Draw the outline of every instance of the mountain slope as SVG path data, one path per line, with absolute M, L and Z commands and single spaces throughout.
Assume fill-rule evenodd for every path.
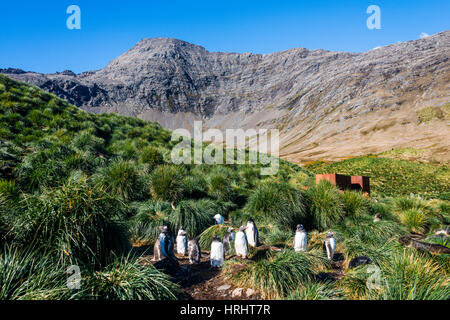
M 191 128 L 194 119 L 204 119 L 205 126 L 221 128 L 279 128 L 281 137 L 281 157 L 296 162 L 324 159 L 333 160 L 348 156 L 382 152 L 393 148 L 414 147 L 431 149 L 431 159 L 442 161 L 450 161 L 450 145 L 446 138 L 449 134 L 448 113 L 425 122 L 420 122 L 418 114 L 424 107 L 439 107 L 450 101 L 450 30 L 427 38 L 383 47 L 363 53 L 332 52 L 299 48 L 266 55 L 209 52 L 202 47 L 174 39 L 158 38 L 142 40 L 130 50 L 111 62 L 103 69 L 78 75 L 68 72 L 46 75 L 15 70 L 2 70 L 11 77 L 34 84 L 57 95 L 86 110 L 97 113 L 114 112 L 155 121 L 168 128 Z

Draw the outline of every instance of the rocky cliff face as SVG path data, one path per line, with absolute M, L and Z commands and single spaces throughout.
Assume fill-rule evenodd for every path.
M 428 106 L 440 107 L 450 101 L 450 30 L 427 38 L 378 48 L 364 53 L 350 53 L 298 48 L 266 55 L 209 52 L 202 47 L 174 39 L 160 38 L 142 40 L 133 48 L 108 64 L 104 69 L 76 75 L 70 71 L 54 74 L 41 74 L 12 69 L 0 70 L 9 76 L 38 86 L 57 95 L 86 110 L 93 112 L 117 112 L 159 122 L 167 128 L 191 127 L 194 119 L 204 119 L 205 126 L 221 128 L 279 128 L 281 137 L 281 155 L 289 160 L 300 162 L 321 159 L 332 159 L 408 146 L 430 149 L 437 160 L 449 160 L 449 124 L 447 107 L 443 107 L 443 116 L 423 122 L 418 121 L 418 112 Z

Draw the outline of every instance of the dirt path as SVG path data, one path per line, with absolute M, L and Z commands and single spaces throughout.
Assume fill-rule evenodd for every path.
M 243 289 L 241 295 L 233 296 L 233 291 L 239 288 L 226 282 L 223 276 L 220 269 L 210 269 L 209 252 L 203 251 L 200 265 L 190 264 L 187 256 L 176 255 L 181 271 L 182 277 L 182 281 L 178 281 L 181 290 L 182 298 L 189 300 L 261 300 L 261 297 L 255 293 L 248 297 L 246 288 Z M 154 264 L 153 257 L 153 246 L 134 246 L 133 250 L 136 254 L 141 255 L 144 263 Z
M 181 290 L 186 296 L 186 298 L 196 300 L 258 300 L 261 298 L 257 295 L 253 295 L 249 297 L 246 296 L 246 289 L 243 289 L 241 296 L 233 296 L 232 293 L 237 288 L 230 283 L 227 283 L 221 273 L 220 269 L 210 269 L 209 255 L 202 251 L 202 256 L 201 263 L 197 265 L 190 265 L 188 259 L 188 258 L 178 256 L 180 265 L 183 268 L 190 268 L 190 281 L 186 285 L 182 286 Z
M 221 273 L 220 269 L 210 269 L 209 252 L 202 251 L 202 256 L 200 264 L 190 264 L 188 258 L 184 256 L 176 255 L 180 268 L 179 284 L 181 290 L 182 298 L 189 300 L 262 300 L 261 296 L 257 293 L 247 296 L 247 288 L 242 288 L 240 296 L 233 295 L 233 292 L 239 288 L 226 281 Z M 341 258 L 342 254 L 336 253 L 331 268 L 328 272 L 323 272 L 317 275 L 317 280 L 331 279 L 329 280 L 339 281 L 345 276 L 344 269 L 345 269 L 344 262 Z M 144 263 L 149 263 L 154 264 L 153 257 L 153 250 L 152 246 L 141 246 L 137 247 L 133 247 L 133 251 L 142 256 Z

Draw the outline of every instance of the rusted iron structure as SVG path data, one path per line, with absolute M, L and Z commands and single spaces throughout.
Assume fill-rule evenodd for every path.
M 316 183 L 322 180 L 327 180 L 341 190 L 358 190 L 364 193 L 370 194 L 370 181 L 369 177 L 365 176 L 352 176 L 337 174 L 316 174 Z
M 370 195 L 370 181 L 369 177 L 365 176 L 351 176 L 351 180 L 352 188 L 353 189 L 361 190 L 364 193 L 366 193 Z

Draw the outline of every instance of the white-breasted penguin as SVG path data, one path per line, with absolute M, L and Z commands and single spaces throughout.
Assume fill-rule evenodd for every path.
M 253 218 L 250 217 L 247 223 L 247 228 L 245 229 L 246 237 L 247 235 L 247 240 L 249 245 L 255 247 L 258 245 L 258 231 L 255 223 L 253 219 Z
M 160 226 L 158 227 L 161 231 L 154 245 L 154 252 L 153 261 L 160 261 L 163 259 L 164 253 L 163 255 L 163 250 L 161 247 L 161 239 L 164 239 L 169 231 L 167 226 Z
M 159 237 L 160 245 L 161 259 L 166 258 L 177 260 L 174 254 L 174 242 L 175 244 L 174 238 L 170 230 L 167 226 L 160 226 L 161 233 Z
M 190 264 L 199 264 L 201 259 L 201 251 L 198 240 L 196 239 L 190 239 L 188 243 L 188 255 Z
M 224 249 L 223 244 L 220 240 L 218 236 L 214 236 L 211 245 L 210 257 L 210 261 L 211 267 L 221 267 L 223 263 L 224 259 Z
M 187 240 L 187 235 L 183 227 L 184 226 L 181 226 L 178 232 L 176 240 L 177 246 L 177 253 L 182 255 L 186 255 L 188 250 L 187 245 L 188 245 Z
M 298 224 L 297 226 L 295 235 L 294 240 L 294 250 L 297 252 L 302 251 L 306 251 L 307 249 L 307 234 L 302 224 Z
M 324 245 L 325 245 L 326 250 L 328 259 L 332 260 L 334 255 L 335 245 L 334 233 L 329 231 L 326 237 Z
M 231 248 L 231 243 L 234 239 L 233 227 L 229 227 L 223 239 L 224 253 L 226 255 L 230 252 Z
M 377 213 L 374 218 L 373 221 L 374 222 L 378 222 L 382 220 L 382 218 L 381 214 Z
M 243 231 L 248 227 L 241 226 L 236 234 L 235 241 L 235 249 L 236 255 L 242 257 L 242 258 L 246 258 L 248 253 L 248 243 L 246 235 Z
M 215 224 L 224 224 L 224 217 L 222 215 L 218 214 L 217 214 L 214 216 Z

